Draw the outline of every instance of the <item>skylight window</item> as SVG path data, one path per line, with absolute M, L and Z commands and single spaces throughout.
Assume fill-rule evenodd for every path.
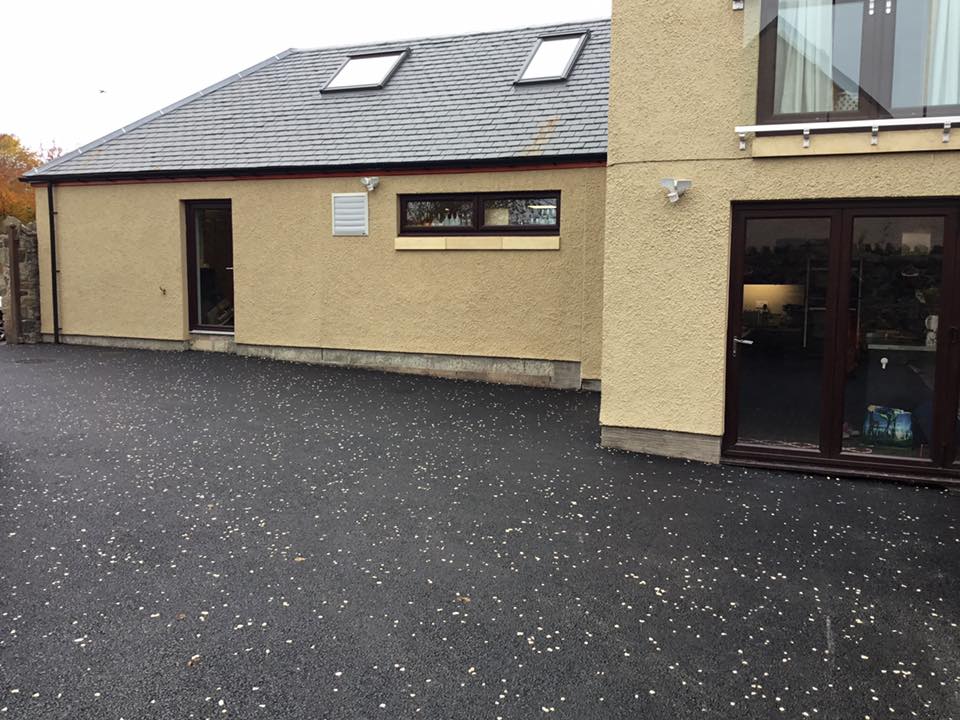
M 572 70 L 582 50 L 587 38 L 587 33 L 572 34 L 541 37 L 518 81 L 520 83 L 532 83 L 565 80 Z
M 381 88 L 385 85 L 407 54 L 405 50 L 374 54 L 353 56 L 349 57 L 323 89 L 323 92 L 358 89 Z

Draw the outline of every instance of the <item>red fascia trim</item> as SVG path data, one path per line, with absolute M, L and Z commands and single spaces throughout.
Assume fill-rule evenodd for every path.
M 383 177 L 393 176 L 492 173 L 580 169 L 606 167 L 606 160 L 488 166 L 434 167 L 415 167 L 380 170 L 376 168 L 342 171 L 264 172 L 215 175 L 202 175 L 187 177 L 156 177 L 105 179 L 92 178 L 88 180 L 74 179 L 54 182 L 58 187 L 69 186 L 101 186 L 108 185 L 185 183 L 231 181 L 335 178 L 351 178 L 375 175 Z M 34 187 L 44 187 L 50 182 L 46 180 L 30 184 Z

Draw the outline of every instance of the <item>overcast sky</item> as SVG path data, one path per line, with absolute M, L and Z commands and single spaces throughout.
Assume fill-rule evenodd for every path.
M 30 147 L 48 146 L 54 141 L 67 151 L 114 130 L 289 47 L 308 48 L 510 28 L 609 17 L 612 0 L 365 0 L 296 2 L 292 0 L 165 0 L 159 3 L 110 0 L 58 0 L 10 2 L 3 9 L 4 98 L 0 103 L 0 133 L 15 133 Z

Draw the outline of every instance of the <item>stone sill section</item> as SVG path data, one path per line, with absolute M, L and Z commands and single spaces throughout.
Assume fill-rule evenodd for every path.
M 560 236 L 466 236 L 436 237 L 396 237 L 394 247 L 396 251 L 560 251 Z
M 311 348 L 239 344 L 230 336 L 192 334 L 187 340 L 168 340 L 76 335 L 60 335 L 63 344 L 148 350 L 220 352 L 290 362 L 362 369 L 403 374 L 419 375 L 502 384 L 567 390 L 600 389 L 592 384 L 585 388 L 581 373 L 581 363 L 576 361 L 453 355 L 326 348 Z M 52 342 L 52 335 L 44 334 L 44 342 Z

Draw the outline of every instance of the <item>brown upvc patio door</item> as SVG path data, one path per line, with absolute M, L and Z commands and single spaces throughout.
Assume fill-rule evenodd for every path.
M 761 456 L 793 457 L 814 462 L 829 452 L 829 439 L 823 422 L 824 408 L 829 406 L 829 372 L 834 354 L 836 287 L 829 273 L 837 263 L 843 214 L 833 208 L 787 207 L 760 207 L 735 211 L 727 362 L 726 449 Z
M 944 428 L 943 449 L 944 461 L 960 475 L 960 238 L 959 236 L 947 258 L 952 257 L 952 277 L 955 281 L 949 285 L 944 299 L 945 305 L 952 310 L 939 319 L 938 338 L 943 347 L 939 360 L 941 364 L 940 376 L 945 378 L 941 395 L 943 400 L 940 410 L 942 427 Z M 960 236 L 960 210 L 954 218 L 954 232 Z
M 960 470 L 957 411 L 960 388 L 960 245 L 958 238 L 958 201 L 842 202 L 735 205 L 728 342 L 726 419 L 724 450 L 726 457 L 841 470 L 923 476 L 948 475 Z

